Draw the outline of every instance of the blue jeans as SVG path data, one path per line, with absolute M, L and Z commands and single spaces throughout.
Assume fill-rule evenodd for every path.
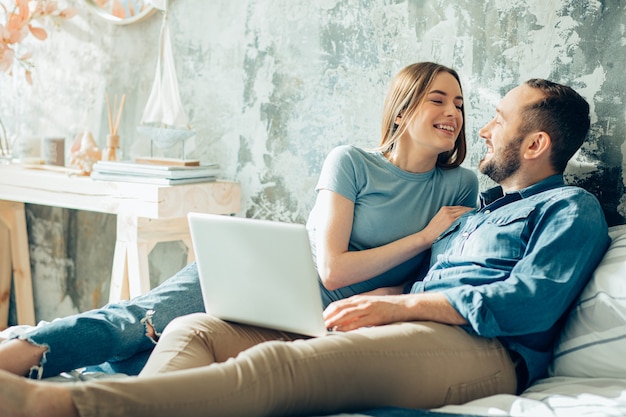
M 144 295 L 136 297 L 131 300 L 109 304 L 101 308 L 55 320 L 43 326 L 39 326 L 23 334 L 20 338 L 48 348 L 41 362 L 40 369 L 34 369 L 30 376 L 42 378 L 53 376 L 65 371 L 102 364 L 102 371 L 124 373 L 135 376 L 140 371 L 155 344 L 154 340 L 146 335 L 146 324 L 150 324 L 158 335 L 173 318 L 205 310 L 200 289 L 196 264 L 191 263 L 160 285 Z
M 35 378 L 45 378 L 79 368 L 110 373 L 122 373 L 130 375 L 137 375 L 145 364 L 156 343 L 154 339 L 146 335 L 146 325 L 150 325 L 158 336 L 173 319 L 186 315 L 205 311 L 201 293 L 196 264 L 191 263 L 150 292 L 127 301 L 109 304 L 101 308 L 62 318 L 56 319 L 49 323 L 29 330 L 19 337 L 36 345 L 48 347 L 39 367 L 32 368 L 30 377 Z M 347 287 L 336 291 L 329 291 L 320 285 L 324 307 L 333 301 L 353 294 Z

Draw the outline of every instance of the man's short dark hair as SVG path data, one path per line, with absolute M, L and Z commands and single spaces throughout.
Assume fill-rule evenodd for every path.
M 570 87 L 543 79 L 530 79 L 525 84 L 531 87 L 541 90 L 544 94 L 544 98 L 526 107 L 523 111 L 523 117 L 527 122 L 520 133 L 524 136 L 532 132 L 543 131 L 550 136 L 552 143 L 551 161 L 554 169 L 559 173 L 563 173 L 569 161 L 580 147 L 586 138 L 590 127 L 589 105 L 586 100 Z

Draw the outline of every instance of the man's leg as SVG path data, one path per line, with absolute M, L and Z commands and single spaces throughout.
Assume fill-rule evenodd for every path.
M 248 325 L 236 325 L 216 318 L 205 313 L 197 313 L 175 319 L 164 330 L 158 343 L 140 374 L 141 377 L 181 370 L 201 367 L 218 362 L 224 362 L 251 347 L 264 342 L 276 340 L 285 341 L 307 338 L 301 335 Z
M 192 263 L 180 271 L 174 276 L 146 294 L 127 301 L 107 305 L 102 308 L 55 320 L 50 323 L 33 329 L 20 336 L 20 340 L 14 339 L 0 345 L 0 369 L 4 369 L 19 375 L 24 375 L 30 372 L 32 377 L 45 377 L 57 375 L 62 372 L 83 367 L 97 365 L 107 361 L 112 364 L 113 371 L 136 375 L 144 365 L 147 355 L 140 354 L 153 348 L 159 335 L 171 320 L 179 316 L 204 311 L 204 307 L 200 290 L 196 264 Z M 115 366 L 123 363 L 124 367 Z
M 78 411 L 73 404 L 70 391 L 66 387 L 70 384 L 64 383 L 48 383 L 37 381 L 33 381 L 16 376 L 4 371 L 0 371 L 0 416 L 5 417 L 79 417 Z
M 514 366 L 505 348 L 495 339 L 486 339 L 470 335 L 460 328 L 428 322 L 414 322 L 369 328 L 323 337 L 289 342 L 271 341 L 258 344 L 236 356 L 231 352 L 227 361 L 197 368 L 129 379 L 96 381 L 70 386 L 74 404 L 82 416 L 89 416 L 97 409 L 100 416 L 126 415 L 155 417 L 172 415 L 191 416 L 217 415 L 224 416 L 254 416 L 341 412 L 384 406 L 427 408 L 462 402 L 499 393 L 516 393 L 516 380 Z M 210 351 L 205 362 L 217 360 L 216 352 L 230 350 L 220 346 L 219 331 L 215 337 L 201 335 L 187 345 L 197 344 Z M 187 323 L 189 331 L 198 335 L 206 331 L 203 315 L 193 315 Z M 247 326 L 229 325 L 234 333 L 242 332 L 246 338 Z M 170 344 L 165 334 L 159 344 Z M 175 340 L 172 347 L 178 349 L 180 340 Z

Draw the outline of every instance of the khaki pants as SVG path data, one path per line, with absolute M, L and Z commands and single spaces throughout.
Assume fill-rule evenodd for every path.
M 102 380 L 72 386 L 72 397 L 81 416 L 185 417 L 198 416 L 263 416 L 308 415 L 360 410 L 384 406 L 430 408 L 459 403 L 498 393 L 516 393 L 516 377 L 513 364 L 506 350 L 499 341 L 470 335 L 459 327 L 429 322 L 410 322 L 368 328 L 316 338 L 310 338 L 249 326 L 227 323 L 205 314 L 195 314 L 177 319 L 168 326 L 141 375 L 119 380 Z

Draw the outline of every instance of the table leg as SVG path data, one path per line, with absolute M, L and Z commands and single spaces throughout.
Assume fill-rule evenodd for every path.
M 0 330 L 5 329 L 8 325 L 9 310 L 12 273 L 12 265 L 11 256 L 10 237 L 9 230 L 2 221 L 0 224 Z
M 129 299 L 128 275 L 127 252 L 127 243 L 117 238 L 115 246 L 109 295 L 109 302 L 117 302 L 117 301 Z
M 109 298 L 110 303 L 132 298 L 149 291 L 150 287 L 148 255 L 153 246 L 142 237 L 141 230 L 142 219 L 132 215 L 118 214 L 117 219 L 117 233 Z
M 192 243 L 191 238 L 187 238 L 189 239 L 181 239 L 186 246 L 188 251 L 187 254 L 187 263 L 191 263 L 191 262 L 195 261 L 195 251 L 194 251 Z
M 147 293 L 151 289 L 149 271 L 149 254 L 156 244 L 156 242 L 148 242 L 141 239 L 139 231 L 137 241 L 127 246 L 128 275 L 129 295 L 131 299 L 139 295 Z
M 157 243 L 162 242 L 181 240 L 189 247 L 188 259 L 193 260 L 193 252 L 186 218 L 160 219 L 153 219 L 143 218 L 131 215 L 117 214 L 117 237 L 113 265 L 109 302 L 114 302 L 135 297 L 151 290 L 150 281 L 148 256 Z
M 15 296 L 17 318 L 18 324 L 35 325 L 35 320 L 34 307 L 28 241 L 24 203 L 5 201 L 0 201 L 0 220 L 4 225 L 8 231 L 12 270 L 12 274 Z M 4 300 L 4 292 L 0 304 L 5 302 L 9 304 L 9 296 Z

